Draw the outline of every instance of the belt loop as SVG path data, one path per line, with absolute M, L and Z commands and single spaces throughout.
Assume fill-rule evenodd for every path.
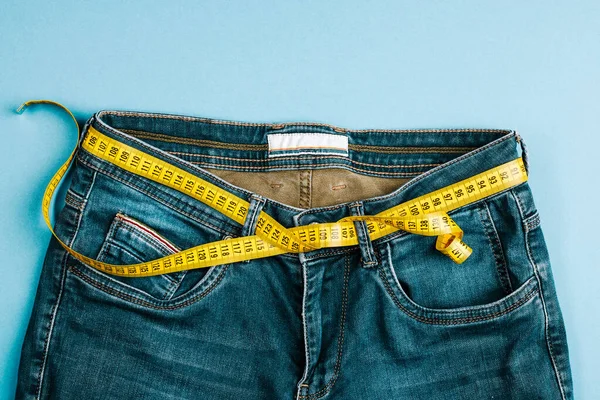
M 241 231 L 241 236 L 251 236 L 255 234 L 256 225 L 259 214 L 263 207 L 266 200 L 262 195 L 254 193 L 250 195 L 249 203 L 249 207 L 245 221 Z
M 89 118 L 88 119 L 85 123 L 81 130 L 80 138 L 78 143 L 77 146 L 80 147 L 81 147 L 83 142 L 84 142 L 87 131 L 89 127 L 90 126 L 91 126 L 95 118 L 95 114 Z
M 266 201 L 264 197 L 258 194 L 253 193 L 248 200 L 249 204 L 247 215 L 240 234 L 241 237 L 255 235 L 256 226 L 259 214 L 263 207 Z M 244 260 L 243 263 L 249 263 L 251 260 Z
M 522 158 L 525 169 L 527 174 L 529 174 L 529 170 L 528 153 L 527 148 L 524 141 L 523 140 L 522 136 L 516 131 L 515 130 L 516 138 L 517 142 L 520 144 L 522 152 Z
M 361 253 L 361 259 L 364 268 L 370 268 L 375 267 L 378 263 L 371 240 L 368 233 L 368 228 L 365 220 L 361 220 L 357 221 L 353 221 L 357 235 L 358 240 Z M 362 201 L 357 201 L 350 204 L 349 205 L 350 214 L 354 216 L 360 215 L 364 215 L 364 210 Z

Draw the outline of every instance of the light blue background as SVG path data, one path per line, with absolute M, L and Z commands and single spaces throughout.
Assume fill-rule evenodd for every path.
M 363 2 L 353 1 L 155 1 L 4 1 L 0 2 L 0 118 L 1 149 L 0 246 L 0 398 L 13 398 L 20 349 L 50 234 L 41 216 L 41 198 L 47 182 L 73 149 L 77 135 L 67 116 L 52 107 L 34 106 L 20 116 L 13 111 L 22 101 L 44 97 L 66 104 L 82 123 L 100 108 L 164 112 L 256 122 L 317 121 L 352 128 L 455 128 L 460 127 L 517 128 L 530 150 L 530 182 L 542 220 L 568 333 L 576 399 L 600 399 L 600 350 L 598 238 L 599 219 L 589 201 L 600 199 L 597 192 L 600 136 L 600 1 L 432 1 L 428 2 L 396 1 Z M 65 184 L 53 207 L 62 207 Z

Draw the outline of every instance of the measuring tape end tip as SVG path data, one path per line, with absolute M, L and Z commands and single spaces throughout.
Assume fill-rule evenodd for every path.
M 16 109 L 16 113 L 21 114 L 31 105 L 36 104 L 55 104 L 60 106 L 64 108 L 64 106 L 63 106 L 58 103 L 51 100 L 40 99 L 38 100 L 29 100 L 24 102 Z
M 25 110 L 30 104 L 30 101 L 28 101 L 23 103 L 15 110 L 17 114 L 22 114 Z

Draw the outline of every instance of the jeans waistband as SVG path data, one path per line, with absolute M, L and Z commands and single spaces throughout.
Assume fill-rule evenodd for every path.
M 515 130 L 501 129 L 348 129 L 316 122 L 258 123 L 212 119 L 171 114 L 103 110 L 96 113 L 89 119 L 83 129 L 82 140 L 90 125 L 106 135 L 150 154 L 198 176 L 248 201 L 262 196 L 227 182 L 203 168 L 217 168 L 251 172 L 302 169 L 342 168 L 358 173 L 375 177 L 408 178 L 408 182 L 392 192 L 381 196 L 366 198 L 360 201 L 365 215 L 373 215 L 416 197 L 461 180 L 519 157 L 518 146 L 520 138 Z M 319 133 L 341 135 L 347 138 L 349 154 L 294 154 L 282 157 L 269 157 L 267 135 L 276 133 Z M 333 222 L 352 214 L 350 207 L 357 201 L 307 209 L 295 207 L 265 197 L 262 209 L 287 228 L 317 222 Z M 217 221 L 231 225 L 238 225 L 208 206 L 172 189 L 163 187 L 179 199 L 188 198 L 199 212 L 206 213 Z M 108 163 L 79 148 L 78 158 L 103 169 Z M 120 175 L 134 175 L 127 171 L 119 170 Z M 163 186 L 149 180 L 151 185 Z

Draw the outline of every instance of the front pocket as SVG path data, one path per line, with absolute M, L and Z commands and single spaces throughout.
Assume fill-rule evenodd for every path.
M 146 262 L 182 251 L 158 232 L 140 221 L 119 212 L 114 217 L 98 254 L 95 260 L 116 265 L 125 265 Z M 172 273 L 147 277 L 125 277 L 112 275 L 112 277 L 157 299 L 165 300 L 171 298 L 185 277 L 187 270 Z
M 204 244 L 216 242 L 239 234 L 239 229 L 220 218 L 213 218 L 213 213 L 164 188 L 145 184 L 144 179 L 122 172 L 122 175 L 108 174 L 99 169 L 87 194 L 77 236 L 71 245 L 74 250 L 89 257 L 114 265 L 128 265 L 151 261 Z M 225 281 L 226 273 L 231 263 L 176 272 L 166 275 L 135 277 L 113 275 L 70 256 L 68 269 L 76 279 L 85 284 L 80 295 L 94 295 L 115 297 L 150 308 L 163 309 L 175 309 L 188 306 L 204 298 Z
M 87 284 L 109 295 L 150 308 L 161 309 L 177 309 L 191 304 L 203 298 L 221 282 L 230 264 L 223 264 L 210 267 L 181 271 L 167 274 L 144 277 L 127 277 L 110 274 L 95 268 L 70 256 L 72 262 L 69 269 L 74 275 Z M 159 232 L 137 218 L 118 212 L 112 219 L 108 232 L 104 238 L 96 259 L 113 265 L 125 265 L 146 262 L 179 252 L 180 248 Z M 222 235 L 218 240 L 227 238 L 232 235 Z
M 435 237 L 428 237 L 407 233 L 383 243 L 377 247 L 381 264 L 379 274 L 393 300 L 400 309 L 410 316 L 425 322 L 434 323 L 439 318 L 445 324 L 452 322 L 460 323 L 495 317 L 519 307 L 537 294 L 537 281 L 532 273 L 523 280 L 512 279 L 509 270 L 518 262 L 528 264 L 527 258 L 506 260 L 504 244 L 496 230 L 495 221 L 502 216 L 490 212 L 485 201 L 480 201 L 454 210 L 448 213 L 464 232 L 463 240 L 474 250 L 471 256 L 462 264 L 457 264 L 435 249 Z M 511 196 L 507 192 L 498 196 Z

